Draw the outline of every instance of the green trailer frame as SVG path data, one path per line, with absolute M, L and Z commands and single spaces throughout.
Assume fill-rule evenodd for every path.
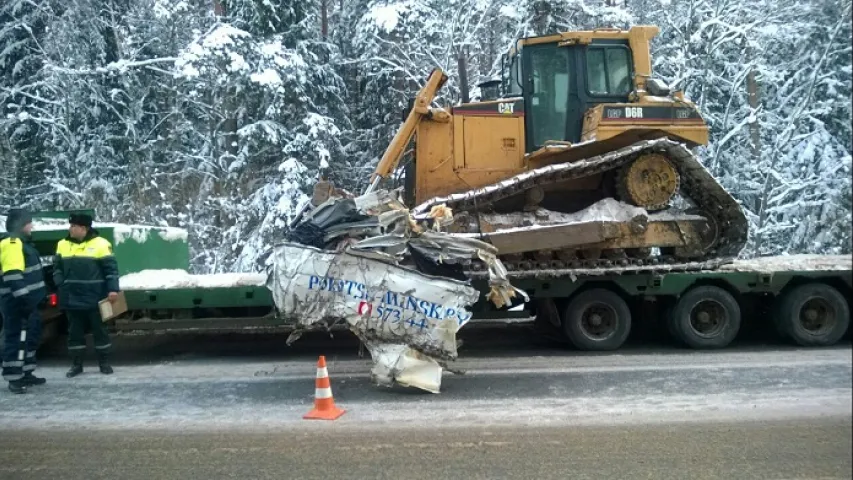
M 790 286 L 807 281 L 816 281 L 828 283 L 849 293 L 853 284 L 853 271 L 840 269 L 836 270 L 790 270 L 766 272 L 732 271 L 727 270 L 654 274 L 641 274 L 591 277 L 583 277 L 575 279 L 561 277 L 550 280 L 514 280 L 513 284 L 537 297 L 566 298 L 593 284 L 608 284 L 616 287 L 626 296 L 634 297 L 653 296 L 657 297 L 664 296 L 677 297 L 692 287 L 698 285 L 716 285 L 738 294 L 778 294 Z
M 712 287 L 727 292 L 745 312 L 754 312 L 757 306 L 775 304 L 800 286 L 823 285 L 836 290 L 846 297 L 853 295 L 853 271 L 841 265 L 838 269 L 784 269 L 753 271 L 739 271 L 727 270 L 608 276 L 557 277 L 549 279 L 517 279 L 512 282 L 533 298 L 523 311 L 497 311 L 489 302 L 482 300 L 473 306 L 475 324 L 514 323 L 539 320 L 559 329 L 563 324 L 559 311 L 584 292 L 597 289 L 612 292 L 626 301 L 637 318 L 662 317 L 688 293 L 700 287 Z M 114 326 L 117 331 L 137 331 L 226 330 L 237 331 L 262 328 L 288 330 L 294 327 L 289 322 L 276 316 L 271 294 L 263 285 L 225 288 L 206 288 L 134 291 L 126 292 L 129 309 L 128 314 L 116 320 Z M 489 290 L 484 282 L 472 282 L 484 293 Z M 744 326 L 755 321 L 751 316 L 743 315 Z M 635 322 L 636 327 L 654 322 Z M 654 305 L 652 313 L 648 315 L 650 305 Z M 642 311 L 647 315 L 635 314 Z

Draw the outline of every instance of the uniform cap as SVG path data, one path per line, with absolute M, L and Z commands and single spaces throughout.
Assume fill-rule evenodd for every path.
M 23 227 L 32 222 L 32 215 L 27 209 L 10 209 L 7 215 L 5 225 L 7 233 L 18 233 Z
M 72 213 L 69 219 L 69 223 L 72 225 L 85 226 L 83 227 L 91 228 L 93 224 L 93 216 L 83 213 Z

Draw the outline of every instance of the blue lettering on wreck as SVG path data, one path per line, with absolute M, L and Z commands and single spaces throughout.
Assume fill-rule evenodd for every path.
M 356 300 L 369 302 L 373 304 L 381 304 L 377 309 L 371 309 L 370 317 L 377 317 L 382 321 L 401 322 L 403 318 L 403 312 L 412 312 L 417 316 L 410 318 L 404 322 L 412 327 L 417 327 L 422 330 L 429 325 L 428 319 L 440 320 L 455 318 L 459 326 L 471 319 L 472 314 L 464 310 L 446 306 L 418 298 L 412 295 L 407 295 L 388 290 L 379 295 L 369 292 L 366 285 L 357 281 L 326 276 L 310 275 L 308 279 L 308 289 L 326 291 L 337 294 L 345 295 Z M 417 318 L 418 315 L 426 318 Z

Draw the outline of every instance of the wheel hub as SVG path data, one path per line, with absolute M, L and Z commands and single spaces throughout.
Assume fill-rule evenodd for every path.
M 641 156 L 621 169 L 618 181 L 618 186 L 622 199 L 650 211 L 665 209 L 677 192 L 679 187 L 679 175 L 675 168 L 665 156 L 657 153 L 653 153 Z
M 616 330 L 616 314 L 610 306 L 603 304 L 597 304 L 589 307 L 582 317 L 582 327 L 586 335 L 595 339 L 604 339 L 614 334 Z
M 823 298 L 813 298 L 805 302 L 800 311 L 800 321 L 803 328 L 813 334 L 821 334 L 834 327 L 836 319 L 834 312 L 830 305 Z
M 712 337 L 718 334 L 721 329 L 725 326 L 727 319 L 725 309 L 717 301 L 706 300 L 698 303 L 692 310 L 690 322 L 691 326 L 695 332 L 701 336 L 708 337 Z

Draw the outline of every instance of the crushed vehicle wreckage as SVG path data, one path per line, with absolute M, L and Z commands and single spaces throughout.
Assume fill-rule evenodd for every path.
M 272 255 L 267 284 L 279 314 L 295 321 L 297 329 L 287 343 L 294 341 L 305 331 L 329 329 L 334 325 L 345 324 L 367 348 L 373 360 L 372 378 L 376 384 L 389 386 L 395 383 L 439 393 L 442 372 L 457 356 L 456 333 L 473 317 L 468 307 L 479 300 L 479 293 L 466 279 L 462 269 L 474 262 L 481 262 L 488 274 L 490 289 L 486 297 L 498 308 L 510 308 L 529 299 L 524 292 L 513 287 L 506 278 L 506 271 L 497 256 L 496 247 L 481 240 L 448 234 L 444 230 L 453 223 L 452 211 L 438 205 L 417 222 L 400 200 L 396 191 L 379 190 L 357 197 L 346 194 L 331 196 L 296 221 L 285 243 L 277 246 Z

